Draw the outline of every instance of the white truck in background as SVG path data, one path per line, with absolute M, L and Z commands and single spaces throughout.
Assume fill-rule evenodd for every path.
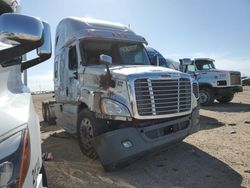
M 199 110 L 196 97 L 193 92 L 192 81 L 190 75 L 166 68 L 151 65 L 144 46 L 147 42 L 144 38 L 136 34 L 130 29 L 124 25 L 98 20 L 78 18 L 64 18 L 57 27 L 55 42 L 54 78 L 55 96 L 55 101 L 44 102 L 43 106 L 45 119 L 49 120 L 55 113 L 56 124 L 70 133 L 78 135 L 79 144 L 83 153 L 92 158 L 98 156 L 105 170 L 114 170 L 122 166 L 152 150 L 183 140 L 187 136 L 199 130 Z
M 230 102 L 233 98 L 235 93 L 243 91 L 241 80 L 241 73 L 238 71 L 234 71 L 220 70 L 215 68 L 214 61 L 213 59 L 205 58 L 196 58 L 189 62 L 192 62 L 189 64 L 187 64 L 182 61 L 186 59 L 180 59 L 180 63 L 181 71 L 188 73 L 195 76 L 199 84 L 200 94 L 200 104 L 205 106 L 210 105 L 216 100 L 221 103 L 226 103 Z
M 17 1 L 11 0 L 0 0 L 0 87 L 0 147 L 0 187 L 34 188 L 47 187 L 47 181 L 45 171 L 42 165 L 40 131 L 40 125 L 38 117 L 33 106 L 32 97 L 27 88 L 22 82 L 21 75 L 22 71 L 46 60 L 51 57 L 51 50 L 50 29 L 48 24 L 36 18 L 24 15 L 14 13 L 18 5 Z M 29 60 L 22 60 L 22 55 L 25 54 L 37 48 L 37 58 Z

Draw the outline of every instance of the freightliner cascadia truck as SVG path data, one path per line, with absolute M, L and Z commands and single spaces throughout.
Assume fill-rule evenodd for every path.
M 199 130 L 199 109 L 191 78 L 188 74 L 162 67 L 152 66 L 145 48 L 147 41 L 124 25 L 98 20 L 72 17 L 63 19 L 57 27 L 55 39 L 54 81 L 55 101 L 43 102 L 45 119 L 50 120 L 55 113 L 56 124 L 72 134 L 77 134 L 81 150 L 86 155 L 93 158 L 98 156 L 105 170 L 114 170 L 151 151 L 182 140 L 189 135 Z

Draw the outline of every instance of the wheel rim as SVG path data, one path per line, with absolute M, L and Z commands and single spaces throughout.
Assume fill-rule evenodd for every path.
M 88 149 L 92 148 L 92 146 L 91 141 L 93 137 L 93 128 L 91 122 L 88 118 L 83 118 L 82 122 L 81 120 L 80 129 L 80 139 L 83 147 L 87 150 L 90 150 Z
M 207 102 L 208 101 L 208 97 L 204 92 L 200 92 L 200 103 L 202 104 Z

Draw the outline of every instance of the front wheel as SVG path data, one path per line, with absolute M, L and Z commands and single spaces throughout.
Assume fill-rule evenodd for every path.
M 214 101 L 214 95 L 211 89 L 205 88 L 202 89 L 201 88 L 199 92 L 200 96 L 200 104 L 203 106 L 207 106 L 211 105 Z
M 78 121 L 78 130 L 77 128 L 78 134 L 78 140 L 82 153 L 89 157 L 90 158 L 95 159 L 97 158 L 97 154 L 91 142 L 94 137 L 99 135 L 103 133 L 108 131 L 108 129 L 107 124 L 103 121 L 95 117 L 93 112 L 91 112 L 87 109 L 83 109 L 79 114 Z
M 234 93 L 230 93 L 220 98 L 216 99 L 218 102 L 223 103 L 229 103 L 231 100 L 232 102 L 232 100 L 234 97 Z

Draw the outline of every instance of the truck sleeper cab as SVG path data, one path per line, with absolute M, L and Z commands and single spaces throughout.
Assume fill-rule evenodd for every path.
M 192 59 L 192 64 L 183 67 L 183 71 L 192 74 L 196 74 L 197 76 L 197 80 L 199 84 L 200 92 L 200 101 L 201 105 L 210 105 L 214 102 L 215 98 L 218 102 L 222 103 L 226 103 L 230 102 L 233 98 L 235 93 L 238 92 L 242 92 L 243 90 L 241 82 L 241 73 L 237 71 L 232 71 L 220 70 L 215 68 L 214 61 L 213 59 L 205 58 L 197 58 L 193 60 Z
M 59 23 L 56 33 L 54 74 L 55 96 L 54 106 L 57 125 L 69 132 L 77 135 L 82 152 L 92 158 L 98 156 L 105 170 L 114 170 L 126 164 L 133 159 L 149 151 L 181 140 L 199 129 L 199 114 L 196 97 L 193 93 L 191 77 L 187 74 L 162 67 L 156 67 L 151 65 L 144 46 L 148 42 L 142 37 L 137 35 L 130 29 L 123 25 L 99 20 L 76 18 L 66 18 Z

